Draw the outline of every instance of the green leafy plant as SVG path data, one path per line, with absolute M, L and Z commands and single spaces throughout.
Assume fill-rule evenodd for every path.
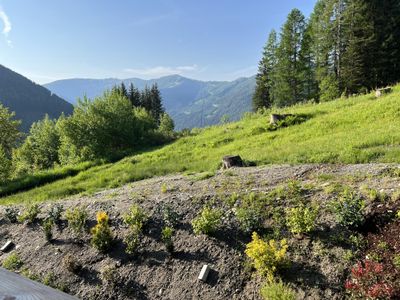
M 9 254 L 4 260 L 2 264 L 3 268 L 13 271 L 15 271 L 22 267 L 23 263 L 18 254 L 14 252 L 14 253 Z
M 129 226 L 130 228 L 135 227 L 136 227 L 141 231 L 143 227 L 148 219 L 148 217 L 144 210 L 137 205 L 132 205 L 130 208 L 128 213 L 123 216 L 123 220 L 125 224 Z
M 58 203 L 52 206 L 51 206 L 50 210 L 48 213 L 48 219 L 52 219 L 54 222 L 54 223 L 58 224 L 60 223 L 62 214 L 64 210 L 64 208 L 62 204 L 61 204 Z
M 4 215 L 5 219 L 6 219 L 11 223 L 16 223 L 18 221 L 19 209 L 12 207 L 6 207 L 5 210 Z
M 238 207 L 240 208 L 236 208 L 235 213 L 237 221 L 238 220 L 240 228 L 244 231 L 247 232 L 252 232 L 262 227 L 262 221 L 263 219 L 259 209 L 258 209 L 254 207 Z
M 137 250 L 140 244 L 140 238 L 144 224 L 148 221 L 148 217 L 144 210 L 137 205 L 132 205 L 129 210 L 129 212 L 123 216 L 124 223 L 129 227 L 129 233 L 125 236 L 124 241 L 126 245 L 126 252 L 129 254 L 134 254 Z
M 394 255 L 393 260 L 392 259 L 393 264 L 396 268 L 400 270 L 400 254 L 396 254 L 398 255 Z
M 130 254 L 134 254 L 137 250 L 140 244 L 140 234 L 142 233 L 135 228 L 131 228 L 128 233 L 124 238 L 124 240 L 123 240 L 126 246 L 126 253 Z
M 82 236 L 80 235 L 84 232 L 88 216 L 88 215 L 87 211 L 83 208 L 77 207 L 76 208 L 67 210 L 65 216 L 68 222 L 68 225 L 71 229 L 77 236 Z
M 179 215 L 171 206 L 167 205 L 165 206 L 164 206 L 162 210 L 162 214 L 163 220 L 165 225 L 169 227 L 174 227 L 178 224 L 180 216 Z
M 52 218 L 48 218 L 44 220 L 43 219 L 42 226 L 43 230 L 45 235 L 45 237 L 47 241 L 51 241 L 53 237 L 53 233 L 54 221 Z
M 217 230 L 221 223 L 222 216 L 223 214 L 221 210 L 217 209 L 213 209 L 209 207 L 205 206 L 202 210 L 200 214 L 196 218 L 192 220 L 192 224 L 193 230 L 195 234 L 200 234 L 202 233 L 207 234 L 211 234 L 215 232 Z
M 318 215 L 319 207 L 317 206 L 312 207 L 308 207 L 301 204 L 300 206 L 287 209 L 286 212 L 286 224 L 290 231 L 295 234 L 308 233 L 312 231 L 315 227 L 316 223 L 316 219 Z
M 274 240 L 265 241 L 259 237 L 259 235 L 255 232 L 253 232 L 252 237 L 252 241 L 246 245 L 245 253 L 251 260 L 254 267 L 262 276 L 266 277 L 269 282 L 273 282 L 274 276 L 278 268 L 283 266 L 287 264 L 286 254 L 288 246 L 287 242 L 284 238 L 278 242 Z
M 96 226 L 91 229 L 92 238 L 91 241 L 92 246 L 93 246 L 97 249 L 102 252 L 104 252 L 110 249 L 111 245 L 112 245 L 113 237 L 110 226 L 109 225 L 109 218 L 106 212 L 100 211 L 102 212 L 98 212 L 96 217 L 97 221 L 97 222 Z
M 341 224 L 349 228 L 356 227 L 360 226 L 364 220 L 364 216 L 363 211 L 365 206 L 365 202 L 358 196 L 353 192 L 348 191 L 350 190 L 345 190 L 339 197 L 337 200 L 333 201 L 331 205 L 336 216 L 337 221 Z
M 31 224 L 35 222 L 39 213 L 40 213 L 40 209 L 38 204 L 30 204 L 28 205 L 27 205 L 23 213 L 18 217 L 18 221 L 22 223 L 25 222 L 26 222 L 29 224 Z
M 164 227 L 162 231 L 162 240 L 168 252 L 173 252 L 174 248 L 173 242 L 172 239 L 174 233 L 174 229 L 171 227 L 167 227 L 169 226 L 165 227 Z
M 296 293 L 287 285 L 282 282 L 282 280 L 278 280 L 278 281 L 267 282 L 267 283 L 263 285 L 260 291 L 262 297 L 266 300 L 295 300 L 296 298 Z

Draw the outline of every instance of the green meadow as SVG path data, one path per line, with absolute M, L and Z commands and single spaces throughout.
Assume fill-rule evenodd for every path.
M 317 104 L 307 103 L 279 110 L 274 108 L 273 113 L 287 113 L 304 115 L 308 118 L 305 122 L 273 131 L 267 131 L 271 111 L 255 114 L 246 114 L 240 121 L 202 129 L 193 129 L 191 136 L 183 137 L 170 144 L 163 147 L 127 157 L 117 162 L 84 168 L 79 172 L 57 177 L 57 169 L 53 170 L 54 181 L 38 187 L 27 186 L 20 192 L 0 198 L 0 204 L 24 203 L 59 199 L 74 194 L 90 194 L 100 190 L 121 186 L 127 183 L 151 177 L 177 173 L 193 174 L 204 173 L 197 177 L 208 176 L 220 168 L 221 158 L 226 155 L 238 154 L 245 160 L 259 165 L 278 164 L 327 163 L 344 163 L 348 164 L 378 162 L 393 163 L 400 163 L 400 85 L 396 85 L 392 93 L 377 99 L 373 94 L 339 99 L 334 101 Z M 14 192 L 19 190 L 15 187 Z

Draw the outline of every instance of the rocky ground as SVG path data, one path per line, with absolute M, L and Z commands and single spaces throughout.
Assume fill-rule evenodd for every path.
M 317 203 L 320 207 L 316 228 L 309 235 L 295 236 L 281 228 L 280 234 L 288 239 L 289 246 L 288 255 L 290 265 L 278 273 L 281 278 L 296 290 L 299 299 L 341 299 L 345 297 L 344 285 L 352 266 L 366 255 L 377 252 L 378 244 L 385 240 L 387 249 L 379 249 L 380 259 L 395 276 L 391 279 L 395 286 L 399 279 L 399 270 L 392 263 L 394 255 L 400 254 L 399 233 L 400 221 L 384 217 L 397 209 L 400 197 L 400 170 L 398 165 L 367 164 L 363 165 L 312 165 L 239 168 L 222 171 L 211 177 L 200 174 L 166 176 L 133 183 L 120 188 L 100 192 L 93 195 L 77 196 L 60 201 L 65 209 L 78 206 L 87 208 L 90 215 L 89 228 L 94 226 L 96 212 L 102 210 L 108 212 L 115 242 L 109 253 L 100 253 L 90 245 L 90 232 L 86 233 L 80 240 L 75 239 L 65 220 L 54 231 L 53 242 L 46 242 L 39 220 L 33 224 L 11 224 L 2 216 L 0 223 L 0 246 L 10 239 L 16 246 L 6 253 L 0 253 L 0 263 L 15 252 L 24 264 L 16 271 L 66 291 L 82 299 L 260 299 L 259 290 L 263 281 L 251 268 L 243 252 L 252 235 L 239 229 L 234 212 L 236 204 L 229 201 L 232 194 L 239 194 L 238 201 L 250 193 L 265 195 L 276 189 L 287 189 L 295 180 L 302 188 L 302 197 L 307 201 Z M 329 204 L 345 188 L 350 188 L 365 198 L 367 205 L 365 210 L 366 222 L 357 232 L 350 232 L 337 224 L 334 216 L 329 209 Z M 121 218 L 133 203 L 140 205 L 150 217 L 145 227 L 139 250 L 135 255 L 127 255 L 122 241 L 128 230 L 124 225 Z M 190 222 L 207 202 L 225 211 L 221 228 L 212 236 L 194 234 Z M 174 253 L 169 254 L 160 239 L 162 226 L 161 209 L 169 204 L 180 216 L 174 239 Z M 63 259 L 69 253 L 84 267 L 74 274 L 66 269 Z M 206 283 L 197 279 L 203 263 L 210 265 L 212 270 Z M 349 240 L 349 235 L 362 235 L 365 243 L 356 250 Z M 273 221 L 265 220 L 263 234 L 272 236 L 275 226 Z M 43 219 L 54 202 L 41 203 L 39 219 Z M 270 207 L 283 209 L 287 202 L 277 195 Z M 106 280 L 103 275 L 106 268 L 112 271 L 112 280 Z M 0 207 L 0 216 L 4 215 L 4 207 Z

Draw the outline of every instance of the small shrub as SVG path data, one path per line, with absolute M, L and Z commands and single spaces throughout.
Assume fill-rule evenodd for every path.
M 269 282 L 264 285 L 263 286 L 260 291 L 262 297 L 266 300 L 295 300 L 296 298 L 296 294 L 289 286 L 285 284 L 280 280 L 279 281 L 275 281 Z
M 144 226 L 148 219 L 147 214 L 137 205 L 132 205 L 130 208 L 129 213 L 123 216 L 124 223 L 129 227 L 129 231 L 128 235 L 124 238 L 124 242 L 126 245 L 126 252 L 129 254 L 134 254 L 137 250 L 140 244 L 140 237 Z
M 124 223 L 130 227 L 131 228 L 135 227 L 141 231 L 145 223 L 148 219 L 148 217 L 146 213 L 137 205 L 132 205 L 129 210 L 129 213 L 125 214 L 123 217 Z
M 161 193 L 165 194 L 166 192 L 167 194 L 168 190 L 166 183 L 163 183 L 161 186 Z
M 265 276 L 269 282 L 273 282 L 274 275 L 279 267 L 281 267 L 286 264 L 286 252 L 288 247 L 286 239 L 281 240 L 279 243 L 274 240 L 270 240 L 267 242 L 260 238 L 256 232 L 253 232 L 252 237 L 252 241 L 246 245 L 245 253 L 252 261 L 253 265 L 260 275 Z
M 262 227 L 262 221 L 263 219 L 259 210 L 254 207 L 240 207 L 235 210 L 236 219 L 238 220 L 240 228 L 245 232 L 249 233 L 250 232 L 257 230 Z
M 365 206 L 365 202 L 359 197 L 355 193 L 345 190 L 338 199 L 332 202 L 332 207 L 334 212 L 336 216 L 337 221 L 341 224 L 349 228 L 357 227 L 363 223 L 364 219 L 363 211 Z
M 397 254 L 396 256 L 395 254 L 392 261 L 394 266 L 399 270 L 400 270 L 400 254 Z
M 238 201 L 240 196 L 239 195 L 239 194 L 235 192 L 234 191 L 231 195 L 223 198 L 224 203 L 230 207 L 231 208 L 233 208 Z
M 68 222 L 68 225 L 77 236 L 79 236 L 84 232 L 88 216 L 88 214 L 86 210 L 82 208 L 77 207 L 73 209 L 68 209 L 65 216 Z
M 126 246 L 126 253 L 130 254 L 134 254 L 137 250 L 140 244 L 140 236 L 141 232 L 136 229 L 132 228 L 129 232 L 127 236 L 125 236 L 124 240 L 123 240 Z
M 17 208 L 11 207 L 6 207 L 5 210 L 4 215 L 5 219 L 9 221 L 11 223 L 17 223 L 18 219 L 19 211 Z
M 171 206 L 167 205 L 163 207 L 162 214 L 163 220 L 165 225 L 169 227 L 174 227 L 178 224 L 180 216 L 179 215 Z
M 91 241 L 92 246 L 93 246 L 100 251 L 103 252 L 107 251 L 111 246 L 113 238 L 112 235 L 111 229 L 109 225 L 109 218 L 106 212 L 100 211 L 102 212 L 98 212 L 96 217 L 97 221 L 97 222 L 96 226 L 91 229 L 92 238 Z
M 22 276 L 29 278 L 31 280 L 36 281 L 40 281 L 40 279 L 39 275 L 38 275 L 34 273 L 30 270 L 27 268 L 23 268 L 20 272 Z
M 386 193 L 379 191 L 375 189 L 371 189 L 367 188 L 366 187 L 365 192 L 367 196 L 370 201 L 378 201 L 383 202 L 389 199 L 389 197 Z
M 81 264 L 76 258 L 76 257 L 71 254 L 68 254 L 63 257 L 62 264 L 68 271 L 75 274 L 79 273 L 82 269 L 82 265 Z
M 44 220 L 43 219 L 42 226 L 43 230 L 45 235 L 45 237 L 47 241 L 51 241 L 53 237 L 53 233 L 54 221 L 52 218 L 48 218 Z
M 400 218 L 400 210 L 398 210 L 396 214 L 396 216 L 399 220 Z
M 40 213 L 40 209 L 38 204 L 30 204 L 28 205 L 27 205 L 23 213 L 18 217 L 18 221 L 22 223 L 25 222 L 26 222 L 29 224 L 31 224 L 35 222 L 39 213 Z
M 162 240 L 165 245 L 168 252 L 173 252 L 174 248 L 174 247 L 172 239 L 174 232 L 173 228 L 166 226 L 168 227 L 164 227 L 162 231 Z
M 11 271 L 15 271 L 21 268 L 23 264 L 23 261 L 19 258 L 18 254 L 14 252 L 14 253 L 9 254 L 4 260 L 2 264 L 2 267 Z
M 367 260 L 362 261 L 364 262 L 358 262 L 357 266 L 353 267 L 351 271 L 351 278 L 345 282 L 345 286 L 346 290 L 354 297 L 360 297 L 364 299 L 391 299 L 394 292 L 393 288 L 390 284 L 385 278 L 384 270 L 382 264 L 373 261 Z
M 53 223 L 59 224 L 61 220 L 61 216 L 64 210 L 64 208 L 62 204 L 58 204 L 58 203 L 54 205 L 53 205 L 50 210 L 48 214 L 48 219 L 51 219 L 55 222 Z
M 222 211 L 218 209 L 212 209 L 208 207 L 204 207 L 199 216 L 192 220 L 192 226 L 195 234 L 200 234 L 202 233 L 207 234 L 211 234 L 215 232 L 217 230 L 221 223 L 222 213 Z
M 295 234 L 308 233 L 314 230 L 316 223 L 316 219 L 318 215 L 319 207 L 317 206 L 312 207 L 308 207 L 301 205 L 300 206 L 291 208 L 286 211 L 286 224 L 290 231 Z
M 107 265 L 100 270 L 100 278 L 105 285 L 110 287 L 112 288 L 116 286 L 118 282 L 119 278 L 119 276 L 118 271 L 116 267 L 111 265 Z
M 51 287 L 56 288 L 57 286 L 56 281 L 56 277 L 54 273 L 52 272 L 48 272 L 44 277 L 42 281 L 43 284 Z

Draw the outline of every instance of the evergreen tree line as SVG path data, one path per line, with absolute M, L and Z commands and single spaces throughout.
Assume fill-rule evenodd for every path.
M 139 91 L 139 89 L 134 86 L 131 82 L 128 90 L 122 81 L 121 85 L 113 87 L 113 91 L 114 91 L 119 93 L 128 99 L 133 107 L 140 107 L 145 109 L 151 114 L 158 124 L 162 116 L 165 112 L 164 108 L 162 104 L 162 99 L 161 94 L 156 83 L 150 87 L 146 86 L 143 91 Z
M 32 124 L 28 135 L 25 139 L 19 129 L 21 122 L 13 119 L 16 115 L 0 104 L 0 184 L 10 179 L 34 172 L 59 166 L 73 165 L 81 162 L 99 160 L 111 161 L 120 158 L 137 150 L 167 142 L 175 137 L 173 120 L 163 110 L 160 96 L 156 86 L 141 93 L 139 105 L 132 105 L 128 91 L 128 97 L 122 94 L 119 87 L 106 92 L 101 96 L 91 100 L 85 97 L 74 107 L 73 114 L 67 117 L 62 115 L 57 119 L 51 119 L 46 115 L 44 119 Z M 149 99 L 158 105 L 144 107 Z
M 400 1 L 396 0 L 318 0 L 308 21 L 298 9 L 293 9 L 288 16 L 279 34 L 274 30 L 270 32 L 259 64 L 259 68 L 256 78 L 256 87 L 253 99 L 253 109 L 257 110 L 263 107 L 277 106 L 282 107 L 309 100 L 320 101 L 329 101 L 342 95 L 346 96 L 359 93 L 364 93 L 376 88 L 387 86 L 400 81 Z

